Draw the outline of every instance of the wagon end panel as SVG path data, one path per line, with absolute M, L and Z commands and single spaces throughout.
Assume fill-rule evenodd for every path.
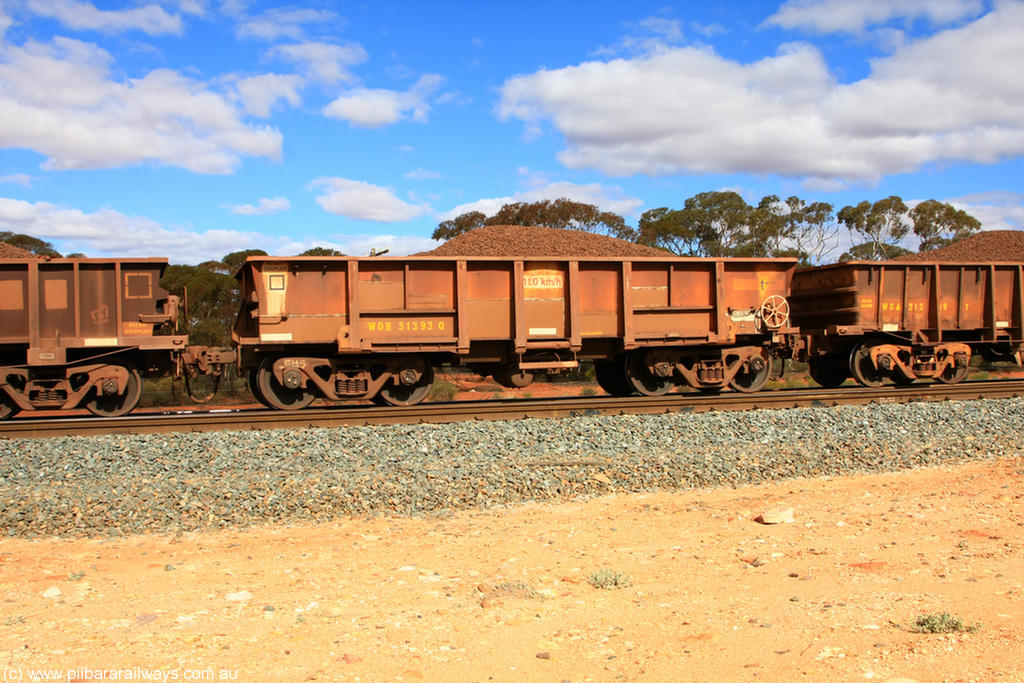
M 249 341 L 265 344 L 334 344 L 348 323 L 348 269 L 346 260 L 323 259 L 315 261 L 265 260 L 252 263 L 252 269 L 241 278 L 243 287 L 250 290 L 247 300 L 256 299 L 255 306 L 249 314 L 256 323 L 257 338 Z M 240 325 L 242 329 L 252 330 L 252 326 Z
M 728 339 L 761 335 L 770 332 L 781 332 L 791 329 L 791 312 L 789 298 L 795 263 L 791 261 L 747 260 L 723 261 L 721 268 L 721 286 L 717 309 L 722 312 L 725 325 L 723 332 Z

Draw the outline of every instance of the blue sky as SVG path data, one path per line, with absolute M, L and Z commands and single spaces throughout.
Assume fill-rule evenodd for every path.
M 0 0 L 0 228 L 51 240 L 59 250 L 97 256 L 168 256 L 173 262 L 194 263 L 248 247 L 289 255 L 319 244 L 360 256 L 380 247 L 401 255 L 429 248 L 436 223 L 472 209 L 492 215 L 503 203 L 567 197 L 620 213 L 633 225 L 647 208 L 673 207 L 698 192 L 731 189 L 755 203 L 768 193 L 844 205 L 898 194 L 910 203 L 934 197 L 969 210 L 989 229 L 1024 226 L 1024 2 L 1017 0 L 789 0 L 782 2 L 393 2 L 270 4 L 240 0 L 92 3 L 75 0 Z

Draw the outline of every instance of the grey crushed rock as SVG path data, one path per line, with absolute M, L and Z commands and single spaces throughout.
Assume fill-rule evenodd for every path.
M 1021 454 L 1024 449 L 1024 399 L 1009 399 L 716 413 L 582 417 L 558 419 L 186 434 L 84 437 L 0 441 L 0 533 L 4 536 L 95 536 L 335 519 L 343 516 L 420 515 L 530 501 L 556 501 L 617 491 L 672 490 L 763 482 L 788 478 L 884 471 Z

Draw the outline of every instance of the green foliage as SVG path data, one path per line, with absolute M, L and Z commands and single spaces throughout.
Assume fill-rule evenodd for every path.
M 433 239 L 448 239 L 485 225 L 509 225 L 542 226 L 565 229 L 574 229 L 629 239 L 634 235 L 621 216 L 612 212 L 601 211 L 597 206 L 573 201 L 566 198 L 528 202 L 518 202 L 506 204 L 493 216 L 489 218 L 479 211 L 468 212 L 453 219 L 440 223 L 432 235 Z
M 798 197 L 790 197 L 784 202 L 774 195 L 764 196 L 756 206 L 751 206 L 737 192 L 725 191 L 700 193 L 686 200 L 682 209 L 656 208 L 645 212 L 640 219 L 637 231 L 637 242 L 663 248 L 678 255 L 695 256 L 797 257 L 806 263 L 818 262 L 833 249 L 837 232 L 830 204 L 821 202 L 809 205 Z
M 937 614 L 928 614 L 918 616 L 910 627 L 912 631 L 920 633 L 929 633 L 938 634 L 967 632 L 971 633 L 980 629 L 980 624 L 967 625 L 961 619 L 944 612 Z
M 458 391 L 457 385 L 450 381 L 446 380 L 442 380 L 433 382 L 430 395 L 430 401 L 435 402 L 448 402 L 453 401 Z
M 980 230 L 981 226 L 980 221 L 966 212 L 958 209 L 947 203 L 943 203 L 930 199 L 916 205 L 909 213 L 913 226 L 913 232 L 922 240 L 918 250 L 923 251 L 942 247 L 964 238 Z
M 345 254 L 337 250 L 320 246 L 316 246 L 305 251 L 297 256 L 344 256 Z
M 245 261 L 248 256 L 266 256 L 268 253 L 261 249 L 249 249 L 240 251 L 233 252 L 226 255 L 222 258 L 221 263 L 227 268 L 226 272 L 232 273 L 238 269 Z
M 482 213 L 478 211 L 472 211 L 460 215 L 453 219 L 441 222 L 436 230 L 432 233 L 432 239 L 439 240 L 449 240 L 459 235 L 482 226 L 485 224 L 486 216 Z
M 60 253 L 54 249 L 51 243 L 25 234 L 15 233 L 8 231 L 0 231 L 0 240 L 7 243 L 25 250 L 32 254 L 47 257 L 61 257 Z
M 239 292 L 236 280 L 231 276 L 204 266 L 169 265 L 160 283 L 166 290 L 182 298 L 182 313 L 179 330 L 189 336 L 191 344 L 226 345 L 230 340 L 230 334 L 239 305 Z
M 861 241 L 842 257 L 841 260 L 861 259 L 872 260 L 882 260 L 894 258 L 908 252 L 898 244 L 909 232 L 910 225 L 907 219 L 908 209 L 900 197 L 894 195 L 874 202 L 863 201 L 855 206 L 845 206 L 837 215 L 839 222 L 845 226 L 855 238 L 859 237 Z
M 613 589 L 629 587 L 631 584 L 631 578 L 626 574 L 620 571 L 603 568 L 588 577 L 588 582 L 596 588 L 605 589 Z
M 877 251 L 875 245 L 868 243 L 861 243 L 853 246 L 840 257 L 840 262 L 862 260 L 879 260 L 891 258 L 897 258 L 912 252 L 907 249 L 897 245 L 890 245 L 887 249 L 884 256 L 879 256 Z

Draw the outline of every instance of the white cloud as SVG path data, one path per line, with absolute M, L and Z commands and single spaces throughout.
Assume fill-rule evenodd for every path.
M 295 40 L 303 39 L 306 24 L 320 24 L 331 23 L 334 28 L 338 28 L 342 23 L 341 18 L 333 12 L 324 10 L 302 9 L 279 9 L 275 8 L 266 11 L 257 16 L 249 18 L 241 23 L 237 32 L 239 37 L 271 41 L 286 37 Z
M 235 85 L 240 100 L 246 113 L 263 118 L 270 117 L 273 107 L 279 100 L 283 100 L 292 106 L 298 106 L 302 100 L 299 90 L 304 84 L 302 77 L 295 75 L 264 74 L 240 79 Z
M 13 20 L 5 13 L 4 8 L 0 5 L 0 43 L 4 40 L 5 33 L 9 27 L 13 24 Z
M 89 213 L 44 202 L 35 203 L 0 197 L 0 229 L 29 234 L 54 243 L 63 253 L 80 252 L 93 256 L 125 256 L 130 257 L 165 256 L 178 263 L 195 263 L 219 258 L 228 253 L 247 248 L 262 248 L 273 253 L 275 240 L 261 234 L 229 230 L 212 230 L 200 231 L 168 228 L 148 218 L 128 215 L 108 208 Z
M 980 15 L 986 9 L 983 0 L 901 0 L 897 3 L 890 0 L 788 0 L 777 12 L 765 20 L 766 24 L 779 26 L 788 29 L 800 28 L 819 33 L 831 33 L 835 32 L 860 33 L 870 26 L 880 25 L 895 19 L 913 20 L 923 18 L 936 27 Z
M 615 175 L 732 172 L 873 182 L 886 174 L 911 172 L 928 163 L 948 161 L 989 162 L 1024 154 L 1024 45 L 1018 28 L 1024 24 L 1024 2 L 1004 2 L 988 15 L 972 23 L 907 45 L 891 56 L 873 61 L 871 75 L 853 84 L 837 83 L 817 48 L 800 44 L 784 45 L 777 55 L 746 64 L 726 59 L 709 50 L 690 47 L 664 50 L 640 58 L 599 61 L 511 78 L 503 86 L 498 116 L 524 120 L 528 134 L 536 134 L 548 121 L 566 140 L 558 159 L 570 168 L 591 168 Z
M 678 20 L 655 16 L 651 16 L 637 22 L 631 22 L 626 25 L 626 33 L 614 46 L 600 48 L 594 52 L 599 55 L 612 55 L 622 53 L 631 53 L 655 51 L 671 44 L 678 44 L 683 38 L 682 23 Z
M 366 256 L 373 252 L 379 253 L 384 250 L 388 251 L 388 256 L 402 256 L 430 250 L 438 246 L 441 242 L 427 238 L 410 236 L 365 234 L 351 235 L 334 236 L 335 243 L 340 244 L 336 248 L 348 255 L 361 256 Z
M 984 230 L 1001 229 L 1024 229 L 1024 193 L 1005 191 L 969 194 L 944 200 L 955 207 L 966 211 L 981 221 Z
M 420 78 L 408 91 L 402 92 L 390 90 L 360 88 L 354 89 L 334 100 L 324 108 L 323 113 L 328 117 L 344 119 L 357 126 L 370 128 L 389 125 L 404 119 L 420 122 L 426 121 L 430 106 L 427 100 L 431 93 L 439 87 L 442 77 L 432 74 L 427 74 Z
M 32 149 L 48 157 L 45 167 L 55 169 L 107 168 L 149 162 L 178 166 L 199 173 L 230 173 L 239 165 L 242 156 L 280 157 L 283 136 L 272 128 L 246 125 L 225 94 L 213 90 L 211 86 L 166 69 L 155 70 L 138 79 L 114 79 L 110 73 L 111 55 L 94 45 L 57 36 L 50 45 L 31 41 L 24 46 L 0 46 L 0 132 L 0 147 Z
M 30 189 L 33 178 L 27 174 L 21 173 L 16 173 L 14 174 L 0 176 L 0 184 L 4 183 L 17 184 Z
M 348 67 L 365 62 L 368 56 L 363 47 L 357 43 L 342 45 L 318 42 L 307 42 L 298 44 L 277 46 L 270 49 L 267 53 L 269 57 L 280 59 L 298 65 L 310 79 L 327 84 L 334 84 L 354 81 L 355 77 L 350 72 Z
M 90 213 L 45 202 L 35 203 L 0 197 L 0 230 L 29 234 L 53 243 L 63 253 L 79 252 L 96 257 L 167 257 L 171 263 L 199 263 L 210 260 L 218 260 L 226 254 L 245 249 L 258 248 L 276 255 L 295 255 L 315 246 L 333 248 L 350 255 L 368 255 L 371 249 L 389 249 L 389 255 L 405 255 L 434 248 L 439 242 L 422 237 L 372 234 L 335 235 L 328 239 L 312 236 L 275 237 L 255 232 L 219 229 L 199 231 L 187 228 L 171 228 L 143 216 L 130 216 L 109 208 Z
M 291 209 L 291 205 L 288 199 L 283 197 L 277 197 L 275 198 L 260 198 L 257 205 L 247 204 L 231 206 L 231 213 L 237 215 L 248 215 L 259 216 L 270 215 Z
M 37 15 L 55 19 L 66 26 L 75 30 L 89 30 L 112 33 L 134 30 L 139 30 L 149 35 L 182 34 L 183 24 L 179 16 L 168 14 L 160 5 L 152 4 L 121 10 L 101 10 L 91 3 L 74 0 L 29 0 L 28 9 Z
M 439 179 L 445 177 L 440 173 L 420 168 L 418 168 L 406 173 L 403 177 L 407 179 L 418 180 L 424 180 Z
M 634 215 L 644 203 L 641 199 L 628 196 L 618 187 L 610 187 L 595 183 L 580 185 L 563 181 L 538 183 L 531 181 L 532 186 L 511 196 L 479 199 L 473 202 L 461 204 L 438 216 L 439 221 L 452 219 L 464 213 L 478 211 L 487 216 L 494 216 L 505 204 L 519 202 L 533 202 L 563 198 L 582 203 L 595 205 L 604 211 L 609 211 L 624 216 Z M 521 169 L 522 174 L 530 173 Z
M 430 212 L 430 207 L 423 204 L 411 204 L 399 198 L 395 193 L 394 189 L 370 184 L 365 182 L 335 177 L 322 177 L 314 180 L 308 187 L 326 188 L 315 200 L 325 211 L 357 220 L 366 220 L 378 222 L 399 222 L 413 219 Z

